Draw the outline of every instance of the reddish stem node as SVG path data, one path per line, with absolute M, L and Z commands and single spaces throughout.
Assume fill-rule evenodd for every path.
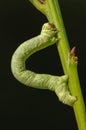
M 71 49 L 70 54 L 71 56 L 75 56 L 76 54 L 76 47 L 75 46 Z

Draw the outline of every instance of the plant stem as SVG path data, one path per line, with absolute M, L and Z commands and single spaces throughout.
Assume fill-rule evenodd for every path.
M 86 114 L 85 107 L 81 91 L 80 86 L 77 70 L 77 67 L 75 63 L 74 62 L 70 63 L 69 67 L 68 64 L 68 55 L 70 51 L 69 48 L 69 46 L 66 34 L 63 23 L 62 17 L 60 12 L 59 5 L 57 0 L 48 0 L 48 4 L 50 8 L 50 14 L 52 13 L 52 19 L 53 22 L 59 30 L 60 30 L 62 31 L 58 33 L 60 34 L 57 36 L 62 38 L 61 39 L 59 43 L 59 45 L 57 42 L 57 46 L 59 53 L 60 57 L 64 72 L 65 74 L 66 72 L 69 76 L 69 88 L 72 95 L 76 95 L 78 99 L 74 105 L 74 107 L 73 105 L 75 115 L 77 122 L 77 123 L 79 130 L 86 130 Z M 47 17 L 49 18 L 47 19 L 50 19 L 51 21 L 51 15 Z
M 69 75 L 69 83 L 68 83 L 71 94 L 77 96 L 77 100 L 74 104 L 73 107 L 79 130 L 86 130 L 86 111 L 84 102 L 80 86 L 78 74 L 77 69 L 77 65 L 75 59 L 74 60 L 75 56 L 74 55 L 70 56 L 70 50 L 69 43 L 67 38 L 66 33 L 63 22 L 60 9 L 59 6 L 58 0 L 43 0 L 45 1 L 37 0 L 29 0 L 30 2 L 43 13 L 44 13 L 49 21 L 54 23 L 55 25 L 58 29 L 59 30 L 58 37 L 62 38 L 61 39 L 57 45 L 57 46 L 59 53 L 61 61 L 63 67 L 64 73 Z

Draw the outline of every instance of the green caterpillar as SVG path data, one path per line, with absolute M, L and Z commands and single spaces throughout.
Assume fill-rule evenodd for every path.
M 12 57 L 11 64 L 11 66 L 12 72 L 15 78 L 22 83 L 27 86 L 28 86 L 41 89 L 48 89 L 54 91 L 58 97 L 60 101 L 71 106 L 72 106 L 75 101 L 76 101 L 76 97 L 75 96 L 71 96 L 67 86 L 68 76 L 66 75 L 60 76 L 56 76 L 45 74 L 39 74 L 26 69 L 25 65 L 25 61 L 34 53 L 42 49 L 52 45 L 56 43 L 59 39 L 56 37 L 58 32 L 54 25 L 51 23 L 45 23 L 42 27 L 41 34 L 31 39 L 26 41 L 18 47 L 16 51 L 14 53 Z

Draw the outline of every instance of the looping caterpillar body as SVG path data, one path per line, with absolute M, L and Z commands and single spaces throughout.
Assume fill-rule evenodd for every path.
M 12 57 L 11 64 L 11 66 L 12 72 L 15 78 L 22 83 L 27 86 L 34 87 L 34 88 L 47 89 L 54 91 L 55 91 L 56 95 L 58 96 L 59 100 L 65 104 L 72 106 L 75 101 L 76 101 L 76 97 L 70 95 L 70 93 L 68 89 L 67 83 L 68 79 L 68 76 L 66 75 L 60 76 L 56 76 L 45 74 L 38 74 L 29 70 L 26 69 L 25 65 L 25 61 L 34 53 L 42 49 L 52 45 L 56 43 L 58 40 L 58 38 L 56 36 L 57 32 L 58 32 L 54 25 L 51 23 L 45 23 L 42 27 L 41 34 L 31 39 L 26 41 L 20 45 L 14 53 Z

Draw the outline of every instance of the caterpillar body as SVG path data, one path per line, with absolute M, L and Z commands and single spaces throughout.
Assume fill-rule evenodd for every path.
M 48 89 L 54 91 L 58 97 L 60 101 L 71 106 L 72 106 L 75 101 L 76 101 L 76 97 L 75 96 L 71 96 L 67 85 L 68 77 L 67 75 L 59 76 L 55 76 L 47 74 L 39 74 L 26 69 L 25 62 L 31 55 L 40 50 L 47 47 L 52 45 L 56 43 L 58 40 L 57 36 L 57 32 L 58 32 L 54 25 L 51 23 L 45 23 L 42 27 L 41 34 L 31 39 L 26 41 L 19 46 L 14 53 L 12 57 L 11 64 L 11 66 L 12 72 L 15 78 L 20 82 L 27 86 L 28 86 L 41 89 Z

